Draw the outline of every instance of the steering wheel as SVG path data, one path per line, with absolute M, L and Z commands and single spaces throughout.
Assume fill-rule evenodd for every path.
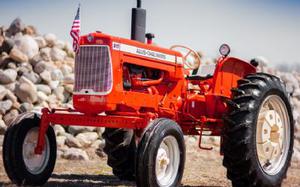
M 201 62 L 201 60 L 199 54 L 195 51 L 185 46 L 179 45 L 174 45 L 169 48 L 172 50 L 174 50 L 180 52 L 183 56 L 183 61 L 185 69 L 193 70 L 198 68 L 200 66 Z

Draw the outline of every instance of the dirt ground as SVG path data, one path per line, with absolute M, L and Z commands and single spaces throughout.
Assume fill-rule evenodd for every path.
M 135 186 L 135 183 L 121 181 L 112 175 L 111 170 L 106 164 L 106 158 L 100 158 L 96 157 L 89 161 L 70 161 L 59 159 L 57 161 L 54 173 L 45 187 L 82 187 L 105 186 Z M 226 177 L 226 171 L 222 164 L 222 158 L 218 153 L 218 151 L 207 151 L 198 149 L 196 145 L 198 142 L 187 142 L 187 155 L 184 176 L 181 184 L 186 187 L 230 186 L 232 185 Z M 283 187 L 293 187 L 300 186 L 300 164 L 293 163 L 289 170 L 287 178 L 284 180 Z M 0 166 L 0 186 L 8 187 L 13 186 L 7 177 L 3 167 L 2 156 L 0 159 L 1 168 Z

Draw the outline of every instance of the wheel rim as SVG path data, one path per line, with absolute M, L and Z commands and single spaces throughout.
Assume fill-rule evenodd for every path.
M 44 149 L 41 155 L 37 154 L 35 154 L 35 149 L 37 142 L 39 132 L 39 128 L 35 127 L 28 131 L 25 137 L 23 144 L 23 149 L 22 151 L 24 163 L 26 167 L 27 170 L 32 174 L 40 174 L 45 168 L 47 164 L 49 159 L 50 151 L 49 141 L 47 135 L 45 138 L 45 144 Z
M 290 121 L 288 112 L 285 104 L 279 96 L 275 95 L 271 95 L 266 98 L 261 106 L 258 117 L 257 125 L 256 138 L 256 144 L 258 160 L 261 167 L 263 171 L 269 175 L 275 175 L 282 169 L 285 164 L 287 158 L 290 142 Z
M 179 167 L 180 159 L 180 155 L 179 146 L 177 140 L 172 136 L 166 136 L 161 143 L 157 152 L 156 159 L 156 163 L 155 168 L 156 178 L 158 182 L 159 186 L 163 187 L 165 186 L 169 186 L 173 183 L 176 178 Z

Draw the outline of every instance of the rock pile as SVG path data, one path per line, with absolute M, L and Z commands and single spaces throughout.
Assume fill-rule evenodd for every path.
M 27 26 L 18 18 L 13 21 L 8 29 L 0 26 L 0 134 L 4 133 L 9 123 L 18 115 L 23 112 L 32 111 L 40 112 L 41 108 L 46 107 L 54 108 L 55 107 L 72 107 L 72 96 L 74 76 L 74 54 L 71 45 L 56 38 L 54 34 L 39 35 L 34 26 Z M 85 150 L 89 148 L 96 149 L 103 146 L 104 142 L 101 137 L 102 129 L 98 128 L 72 127 L 65 128 L 56 124 L 55 129 L 60 156 L 67 159 L 90 159 Z M 99 149 L 98 150 L 99 155 L 103 154 Z
M 106 142 L 102 139 L 102 135 L 104 128 L 74 126 L 70 126 L 66 129 L 60 125 L 55 125 L 54 128 L 56 136 L 58 151 L 58 156 L 66 159 L 85 160 L 89 160 L 89 157 L 86 151 L 89 149 L 96 150 L 96 154 L 101 157 L 105 156 L 102 151 Z

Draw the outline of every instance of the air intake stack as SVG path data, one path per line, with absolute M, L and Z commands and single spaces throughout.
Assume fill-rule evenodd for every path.
M 131 38 L 132 40 L 136 40 L 144 43 L 145 42 L 145 38 L 146 20 L 146 10 L 141 8 L 141 0 L 137 0 L 137 8 L 132 8 L 132 12 L 131 29 Z

